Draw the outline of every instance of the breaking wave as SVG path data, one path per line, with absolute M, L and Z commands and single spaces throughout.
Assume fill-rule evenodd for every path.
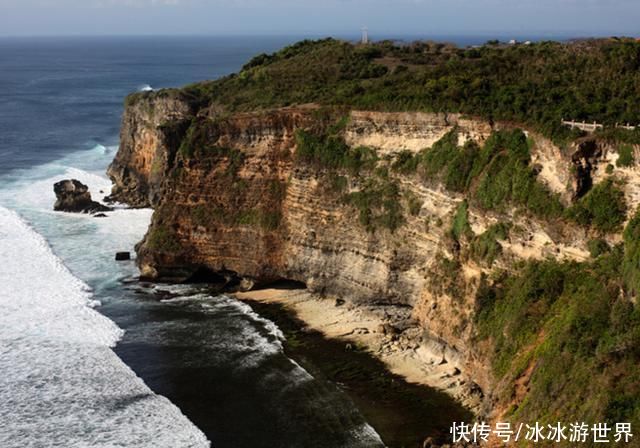
M 72 447 L 208 447 L 209 443 L 204 435 L 166 398 L 153 393 L 111 349 L 122 335 L 122 331 L 110 320 L 93 309 L 97 305 L 88 286 L 73 275 L 52 251 L 44 238 L 37 233 L 14 212 L 0 206 L 0 289 L 0 422 L 0 447 L 11 448 L 59 446 Z

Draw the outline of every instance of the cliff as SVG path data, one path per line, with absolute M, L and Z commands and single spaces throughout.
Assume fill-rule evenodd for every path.
M 131 97 L 123 115 L 120 136 L 120 148 L 107 172 L 114 182 L 114 188 L 109 198 L 113 201 L 126 202 L 132 206 L 143 207 L 158 204 L 164 179 L 174 161 L 176 148 L 182 139 L 191 119 L 197 110 L 197 103 L 186 95 L 169 91 L 164 91 L 152 97 L 141 95 Z
M 317 295 L 340 297 L 356 309 L 381 315 L 399 337 L 398 351 L 410 350 L 424 361 L 425 377 L 439 364 L 447 363 L 450 373 L 432 384 L 447 389 L 486 418 L 517 420 L 634 419 L 638 396 L 636 341 L 640 342 L 640 317 L 635 306 L 637 259 L 635 210 L 640 200 L 639 146 L 604 136 L 581 137 L 560 146 L 533 128 L 453 113 L 363 111 L 353 107 L 308 105 L 257 108 L 249 112 L 190 87 L 184 90 L 139 94 L 129 99 L 124 115 L 120 149 L 108 172 L 114 182 L 113 199 L 137 206 L 152 206 L 155 210 L 149 231 L 137 249 L 142 277 L 165 281 L 230 281 L 249 289 L 283 279 L 300 282 Z M 590 392 L 593 381 L 601 388 Z

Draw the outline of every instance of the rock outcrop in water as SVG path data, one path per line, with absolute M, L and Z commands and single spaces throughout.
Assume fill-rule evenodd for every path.
M 54 205 L 54 210 L 59 211 L 77 213 L 97 213 L 101 212 L 112 211 L 111 208 L 92 200 L 88 187 L 77 180 L 72 179 L 70 180 L 63 180 L 54 184 L 54 191 L 56 195 L 56 201 Z
M 522 274 L 522 264 L 552 266 L 551 285 L 569 283 L 569 274 L 563 271 L 556 279 L 556 266 L 587 266 L 596 245 L 605 252 L 622 242 L 621 230 L 640 200 L 640 177 L 634 162 L 619 164 L 620 147 L 596 137 L 560 147 L 532 130 L 520 131 L 513 123 L 500 123 L 454 114 L 377 112 L 307 105 L 228 114 L 179 90 L 132 96 L 124 114 L 120 150 L 108 171 L 115 184 L 112 197 L 136 206 L 153 206 L 155 211 L 149 231 L 137 248 L 137 261 L 144 277 L 157 280 L 182 281 L 235 277 L 255 286 L 285 279 L 303 283 L 313 292 L 344 298 L 350 306 L 372 309 L 387 320 L 391 350 L 410 351 L 424 361 L 425 376 L 444 364 L 450 372 L 430 379 L 434 385 L 451 391 L 476 411 L 496 420 L 527 404 L 531 416 L 537 412 L 527 400 L 533 387 L 540 401 L 536 375 L 544 375 L 542 352 L 548 331 L 525 319 L 536 313 L 534 323 L 553 318 L 547 304 L 535 300 L 558 296 L 572 289 L 536 289 L 523 300 L 531 300 L 531 314 L 504 317 L 498 313 L 516 312 L 507 306 L 495 307 L 511 286 L 510 279 Z M 496 361 L 508 348 L 507 331 L 514 332 L 512 322 L 526 322 L 528 344 L 506 364 Z M 632 155 L 639 153 L 637 146 L 629 145 Z

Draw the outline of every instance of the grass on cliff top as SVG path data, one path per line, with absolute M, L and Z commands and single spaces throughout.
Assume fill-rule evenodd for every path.
M 458 48 L 452 45 L 430 42 L 418 42 L 407 45 L 397 45 L 387 41 L 363 46 L 331 39 L 303 41 L 269 55 L 260 55 L 249 61 L 239 73 L 214 81 L 190 85 L 182 91 L 204 103 L 214 103 L 230 111 L 244 111 L 309 103 L 343 106 L 368 110 L 457 112 L 480 116 L 490 120 L 510 121 L 530 125 L 559 142 L 576 138 L 576 133 L 560 126 L 561 118 L 603 122 L 610 125 L 623 122 L 640 123 L 640 110 L 633 106 L 640 102 L 640 43 L 630 39 L 614 39 L 583 41 L 571 43 L 544 42 L 513 46 L 485 45 L 479 48 Z

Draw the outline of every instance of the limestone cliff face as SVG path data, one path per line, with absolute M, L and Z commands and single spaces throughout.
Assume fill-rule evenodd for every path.
M 346 297 L 359 306 L 377 306 L 394 325 L 412 335 L 427 362 L 446 361 L 464 374 L 470 391 L 481 389 L 489 396 L 493 386 L 486 347 L 475 345 L 473 321 L 475 291 L 490 268 L 460 255 L 468 241 L 453 245 L 448 231 L 463 197 L 443 189 L 440 185 L 411 176 L 396 176 L 398 193 L 390 199 L 402 210 L 403 223 L 395 229 L 367 227 L 360 222 L 357 208 L 344 199 L 345 193 L 363 191 L 368 176 L 340 176 L 296 156 L 298 130 L 325 128 L 330 124 L 321 110 L 311 106 L 223 116 L 198 108 L 184 97 L 151 95 L 131 103 L 124 114 L 121 149 L 108 171 L 115 183 L 113 198 L 138 206 L 152 205 L 156 209 L 149 232 L 137 250 L 142 275 L 154 279 L 186 281 L 190 279 L 237 276 L 252 285 L 283 279 L 299 281 L 315 292 Z M 455 127 L 461 144 L 469 140 L 483 143 L 493 131 L 489 123 L 453 115 L 351 111 L 341 135 L 350 147 L 366 146 L 376 151 L 383 167 L 402 151 L 416 152 L 429 147 Z M 508 270 L 514 261 L 532 258 L 587 259 L 587 232 L 572 227 L 547 225 L 528 216 L 509 213 L 514 229 L 501 244 L 502 253 L 495 265 Z M 594 155 L 566 154 L 547 140 L 533 134 L 532 158 L 540 180 L 568 203 L 580 188 L 572 166 L 585 163 Z M 471 208 L 468 216 L 473 233 L 479 234 L 505 217 Z M 461 262 L 454 275 L 445 266 L 452 258 Z
M 154 205 L 158 202 L 163 181 L 172 163 L 178 147 L 190 120 L 196 111 L 196 103 L 180 94 L 161 93 L 157 94 L 142 93 L 130 98 L 123 116 L 120 137 L 120 148 L 116 156 L 108 169 L 108 173 L 115 185 L 110 198 L 115 201 L 125 202 L 133 206 L 141 207 Z
M 491 134 L 492 128 L 489 123 L 465 118 L 457 114 L 395 113 L 384 113 L 360 111 L 353 111 L 350 115 L 350 119 L 345 132 L 346 141 L 351 146 L 364 146 L 376 148 L 380 155 L 385 155 L 403 151 L 417 152 L 425 148 L 429 148 L 446 134 L 454 127 L 459 127 L 460 145 L 470 139 L 481 143 Z

